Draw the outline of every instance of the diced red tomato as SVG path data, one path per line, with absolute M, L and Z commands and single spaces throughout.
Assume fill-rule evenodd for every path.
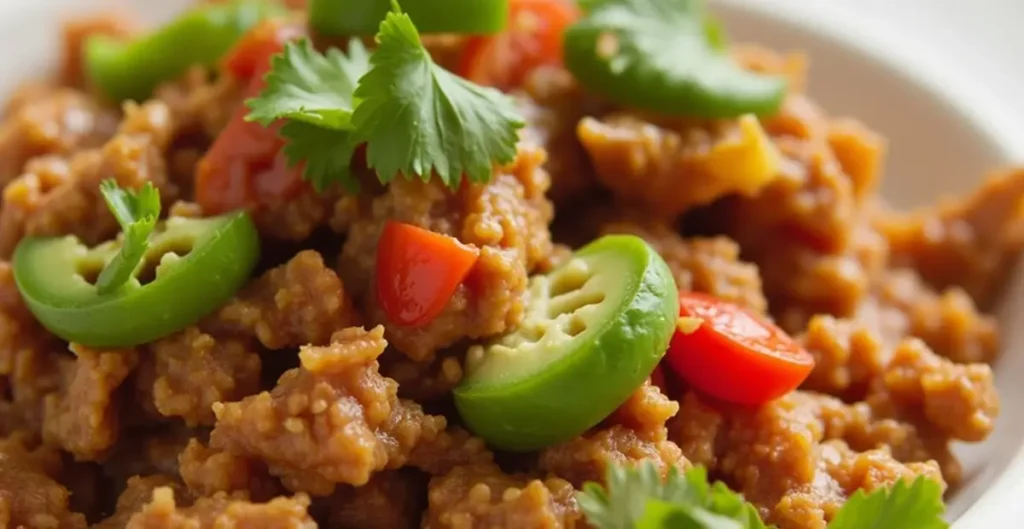
M 250 209 L 284 201 L 300 193 L 308 184 L 301 179 L 301 167 L 289 167 L 282 150 L 284 142 L 278 135 L 279 125 L 268 127 L 244 119 L 249 109 L 243 106 L 237 109 L 197 166 L 195 181 L 196 200 L 206 214 L 216 214 L 242 208 Z M 300 35 L 301 29 L 271 19 L 252 29 L 227 57 L 225 65 L 228 71 L 248 82 L 244 95 L 246 99 L 258 95 L 263 86 L 263 76 L 269 68 L 271 56 L 282 50 L 285 42 Z
M 686 292 L 680 294 L 680 318 L 695 318 L 700 321 L 696 328 L 680 328 L 673 337 L 665 360 L 675 373 L 696 389 L 724 401 L 742 404 L 756 405 L 775 399 L 797 388 L 807 377 L 814 366 L 814 358 L 781 329 L 769 321 L 741 307 L 705 294 Z
M 224 60 L 224 68 L 238 78 L 246 80 L 262 76 L 270 68 L 270 57 L 282 51 L 285 43 L 301 36 L 305 33 L 302 28 L 296 25 L 287 23 L 279 19 L 268 19 L 253 27 L 234 47 L 227 55 Z
M 389 221 L 384 227 L 378 243 L 376 261 L 376 291 L 378 302 L 390 321 L 401 325 L 416 326 L 428 323 L 439 315 L 458 287 L 464 280 L 478 259 L 479 250 L 463 244 L 455 238 L 399 222 Z
M 472 37 L 467 44 L 462 56 L 458 74 L 479 84 L 507 90 L 523 84 L 530 72 L 542 65 L 562 65 L 562 35 L 565 29 L 580 16 L 574 1 L 566 0 L 510 0 L 508 28 L 498 35 Z

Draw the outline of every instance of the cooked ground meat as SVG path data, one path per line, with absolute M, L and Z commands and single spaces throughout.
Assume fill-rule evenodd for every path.
M 444 476 L 431 480 L 429 491 L 429 506 L 422 525 L 425 529 L 504 527 L 530 529 L 556 528 L 571 528 L 582 526 L 581 515 L 573 495 L 574 490 L 571 484 L 559 478 L 542 480 L 526 476 L 506 475 L 494 465 L 479 465 L 464 467 L 457 467 Z
M 119 400 L 115 395 L 120 385 L 136 366 L 138 355 L 134 350 L 97 351 L 72 343 L 71 348 L 77 358 L 72 372 L 66 374 L 61 389 L 46 396 L 44 403 L 44 416 L 43 433 L 44 441 L 62 448 L 81 460 L 95 460 L 117 441 L 119 433 Z
M 480 256 L 465 282 L 451 298 L 441 315 L 425 326 L 407 327 L 392 324 L 387 326 L 387 338 L 402 352 L 417 361 L 428 360 L 435 352 L 460 340 L 486 338 L 513 328 L 522 318 L 528 276 L 552 250 L 547 226 L 552 218 L 552 206 L 545 196 L 551 180 L 542 166 L 545 160 L 544 151 L 523 145 L 513 165 L 497 169 L 493 179 L 486 185 L 465 185 L 453 194 L 437 181 L 425 183 L 419 180 L 397 180 L 391 183 L 384 194 L 374 200 L 370 214 L 352 225 L 340 259 L 342 277 L 362 301 L 368 319 L 374 323 L 385 323 L 385 318 L 374 295 L 366 295 L 366 289 L 373 284 L 377 240 L 386 221 L 395 220 L 457 237 L 463 242 L 480 248 Z
M 25 237 L 74 235 L 90 247 L 118 237 L 118 224 L 97 188 L 107 177 L 132 190 L 153 182 L 169 215 L 206 216 L 195 190 L 200 161 L 242 106 L 248 84 L 225 70 L 196 67 L 160 84 L 148 100 L 113 106 L 85 79 L 80 59 L 89 35 L 130 36 L 139 30 L 127 19 L 104 15 L 69 21 L 61 37 L 63 61 L 56 76 L 33 81 L 9 96 L 0 125 L 0 527 L 66 529 L 277 528 L 571 529 L 589 527 L 575 495 L 587 481 L 604 482 L 608 467 L 651 461 L 660 473 L 700 465 L 753 503 L 765 520 L 783 529 L 823 529 L 850 496 L 920 475 L 952 488 L 965 478 L 952 443 L 983 441 L 993 430 L 1001 407 L 990 365 L 999 352 L 999 328 L 987 313 L 1024 244 L 1024 170 L 997 171 L 973 194 L 907 213 L 891 211 L 876 194 L 886 152 L 885 139 L 858 120 L 830 115 L 805 92 L 806 58 L 749 45 L 733 46 L 732 56 L 747 69 L 783 75 L 791 90 L 776 115 L 715 120 L 670 118 L 623 107 L 591 93 L 560 66 L 535 69 L 511 95 L 526 120 L 513 163 L 493 168 L 492 179 L 448 188 L 435 178 L 376 182 L 358 154 L 352 168 L 363 187 L 360 193 L 301 185 L 294 193 L 251 210 L 261 243 L 257 272 L 222 306 L 163 337 L 125 348 L 92 348 L 65 342 L 41 326 L 21 296 L 10 259 Z M 581 435 L 527 454 L 493 450 L 461 418 L 451 392 L 474 372 L 466 349 L 519 328 L 532 301 L 529 279 L 569 261 L 574 249 L 606 234 L 636 234 L 661 255 L 680 291 L 707 293 L 780 325 L 816 362 L 801 388 L 757 406 L 728 405 L 690 387 L 664 364 L 667 381 L 651 376 L 613 412 Z M 417 326 L 392 323 L 377 292 L 378 238 L 392 220 L 453 238 L 480 255 L 433 321 Z M 459 71 L 470 38 L 441 34 L 424 39 L 439 65 Z M 226 182 L 284 169 L 286 158 L 273 148 Z

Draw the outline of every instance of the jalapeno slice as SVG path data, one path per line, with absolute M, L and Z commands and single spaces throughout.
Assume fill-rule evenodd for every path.
M 141 264 L 127 283 L 112 293 L 100 294 L 93 279 L 118 252 L 121 241 L 110 241 L 90 249 L 73 236 L 24 239 L 13 255 L 13 271 L 17 286 L 28 307 L 43 326 L 65 340 L 93 347 L 129 347 L 152 341 L 190 325 L 228 301 L 250 276 L 259 254 L 259 238 L 253 223 L 243 211 L 215 217 L 198 219 L 172 217 L 157 226 Z
M 509 0 L 401 0 L 401 9 L 407 13 L 421 33 L 461 33 L 484 34 L 497 33 L 505 27 L 508 16 Z M 383 20 L 394 4 L 394 0 L 311 0 L 309 7 L 309 25 L 322 36 L 373 35 L 377 33 Z
M 513 451 L 529 451 L 564 442 L 588 430 L 609 415 L 648 377 L 664 354 L 675 329 L 679 298 L 673 278 L 663 259 L 642 239 L 627 235 L 604 236 L 579 250 L 568 263 L 548 274 L 531 279 L 527 313 L 518 329 L 485 346 L 474 346 L 467 355 L 466 376 L 454 392 L 456 406 L 467 427 L 496 448 Z

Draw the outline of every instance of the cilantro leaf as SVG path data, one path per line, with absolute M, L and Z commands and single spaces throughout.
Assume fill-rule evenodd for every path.
M 683 475 L 675 468 L 670 468 L 664 482 L 653 463 L 645 461 L 633 468 L 609 465 L 606 476 L 606 488 L 594 483 L 587 483 L 577 495 L 577 500 L 589 523 L 601 529 L 663 529 L 667 528 L 722 529 L 766 529 L 754 507 L 720 482 L 710 485 L 704 467 L 694 467 Z
M 904 480 L 899 480 L 890 488 L 877 489 L 868 494 L 860 490 L 850 497 L 828 526 L 829 529 L 945 529 L 949 527 L 942 517 L 945 509 L 942 497 L 942 490 L 939 484 L 920 475 L 910 485 Z
M 322 191 L 334 183 L 338 183 L 345 189 L 354 193 L 359 191 L 358 183 L 351 175 L 350 164 L 356 145 L 351 131 L 326 129 L 298 121 L 286 122 L 280 131 L 281 136 L 287 140 L 284 153 L 290 165 L 294 166 L 304 162 L 303 178 L 312 184 L 317 191 Z
M 350 39 L 347 55 L 335 48 L 330 48 L 324 55 L 317 51 L 308 39 L 301 40 L 287 43 L 283 51 L 272 58 L 271 69 L 265 79 L 266 85 L 258 97 L 246 100 L 245 104 L 250 110 L 245 119 L 249 121 L 256 121 L 266 126 L 279 119 L 300 121 L 332 129 L 349 129 L 352 111 L 357 104 L 352 97 L 359 78 L 369 70 L 369 53 L 359 39 Z
M 115 291 L 130 280 L 133 273 L 143 259 L 149 243 L 149 237 L 155 227 L 161 208 L 159 193 L 151 182 L 147 182 L 139 191 L 125 190 L 119 187 L 114 179 L 107 179 L 100 184 L 100 191 L 110 210 L 117 220 L 124 234 L 119 251 L 103 269 L 95 283 L 100 294 L 105 294 Z
M 661 500 L 648 500 L 641 518 L 632 526 L 638 529 L 743 529 L 747 526 L 737 521 L 721 515 L 689 505 L 668 502 Z
M 566 67 L 582 85 L 619 103 L 659 113 L 714 118 L 735 117 L 746 113 L 769 114 L 777 111 L 785 94 L 785 79 L 744 70 L 731 59 L 724 45 L 724 33 L 714 21 L 709 19 L 701 0 L 588 0 L 582 4 L 587 14 L 564 33 L 563 45 Z
M 421 42 L 419 34 L 411 19 L 393 3 L 393 11 L 388 13 L 377 36 L 378 48 L 370 57 L 371 69 L 359 82 L 354 95 L 361 100 L 353 115 L 356 136 L 367 143 L 367 162 L 377 172 L 381 182 L 387 183 L 401 173 L 407 177 L 418 176 L 425 180 L 436 174 L 444 183 L 453 188 L 458 186 L 463 175 L 475 182 L 485 182 L 490 178 L 494 163 L 507 163 L 514 159 L 518 137 L 517 130 L 525 125 L 511 99 L 496 90 L 476 85 L 453 74 L 435 64 Z

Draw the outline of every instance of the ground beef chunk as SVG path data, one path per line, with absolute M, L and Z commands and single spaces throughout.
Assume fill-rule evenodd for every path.
M 888 345 L 871 329 L 855 321 L 835 318 L 827 315 L 819 315 L 812 318 L 805 333 L 799 337 L 800 344 L 815 358 L 815 366 L 801 387 L 805 389 L 842 396 L 847 400 L 859 400 L 865 395 L 869 383 L 880 375 L 889 357 Z
M 878 488 L 890 487 L 899 480 L 912 480 L 921 475 L 942 483 L 934 464 L 912 463 L 905 466 L 894 461 L 886 449 L 878 449 L 861 452 L 852 451 L 844 442 L 832 440 L 823 443 L 816 449 L 817 465 L 813 482 L 783 494 L 771 510 L 769 517 L 780 529 L 826 529 L 826 522 L 832 518 L 850 496 L 858 490 L 869 492 Z
M 9 255 L 23 236 L 71 234 L 78 236 L 84 243 L 93 245 L 113 237 L 118 231 L 117 223 L 100 194 L 99 185 L 102 180 L 113 177 L 122 188 L 137 188 L 150 181 L 159 189 L 164 200 L 171 203 L 179 191 L 168 182 L 162 150 L 168 137 L 169 115 L 166 107 L 157 102 L 150 102 L 141 107 L 125 107 L 128 113 L 118 133 L 101 148 L 78 151 L 69 161 L 67 170 L 47 164 L 35 168 L 44 171 L 44 175 L 28 173 L 15 179 L 5 187 L 0 215 L 0 255 Z
M 180 135 L 187 136 L 198 135 L 211 142 L 224 129 L 232 115 L 243 102 L 243 86 L 235 76 L 225 75 L 211 77 L 206 68 L 196 67 L 190 69 L 178 79 L 162 84 L 155 89 L 153 97 L 169 107 Z
M 644 460 L 651 460 L 663 474 L 671 467 L 685 469 L 690 465 L 676 444 L 667 439 L 666 421 L 676 413 L 678 405 L 663 395 L 658 388 L 647 381 L 610 417 L 608 423 L 571 441 L 542 450 L 539 459 L 539 469 L 565 479 L 578 488 L 588 481 L 603 482 L 608 464 L 634 463 Z
M 897 460 L 906 461 L 938 460 L 947 482 L 954 483 L 959 480 L 959 465 L 948 450 L 949 440 L 980 442 L 990 433 L 999 410 L 991 368 L 981 363 L 959 364 L 937 355 L 921 341 L 913 338 L 890 344 L 877 333 L 858 323 L 820 316 L 815 318 L 801 342 L 815 356 L 817 363 L 804 387 L 839 395 L 854 403 L 843 411 L 845 427 L 841 436 L 856 449 L 861 450 L 890 445 Z
M 279 497 L 264 503 L 252 503 L 242 494 L 229 495 L 225 493 L 218 493 L 212 496 L 199 498 L 191 507 L 177 507 L 173 488 L 161 487 L 153 491 L 152 500 L 128 520 L 127 529 L 217 529 L 227 527 L 238 529 L 316 529 L 316 524 L 307 512 L 310 501 L 307 495 L 298 494 L 293 497 Z
M 980 312 L 969 296 L 959 287 L 950 287 L 940 294 L 933 291 L 928 285 L 924 284 L 916 272 L 904 269 L 888 271 L 879 282 L 875 290 L 875 307 L 865 307 L 866 316 L 870 316 L 870 311 L 883 311 L 886 323 L 893 328 L 887 329 L 890 335 L 898 339 L 908 334 L 922 339 L 938 354 L 959 363 L 992 362 L 999 349 L 999 336 L 995 319 Z
M 896 266 L 907 266 L 917 270 L 927 282 L 940 289 L 959 285 L 983 308 L 991 305 L 1024 243 L 1024 170 L 1015 169 L 990 175 L 983 185 L 971 195 L 947 200 L 932 208 L 906 214 L 886 213 L 879 216 L 877 224 L 892 248 L 893 262 Z
M 83 515 L 69 511 L 69 494 L 66 488 L 55 480 L 60 470 L 60 458 L 57 452 L 49 448 L 42 448 L 30 452 L 19 437 L 0 438 L 0 527 L 20 527 L 46 529 L 84 529 L 87 523 Z
M 197 496 L 210 496 L 217 492 L 248 492 L 253 500 L 268 500 L 282 492 L 279 482 L 269 474 L 265 464 L 258 460 L 239 456 L 205 446 L 199 440 L 192 438 L 178 457 L 179 472 L 188 489 Z
M 991 432 L 1000 407 L 990 366 L 983 364 L 958 364 L 936 355 L 921 340 L 909 339 L 898 346 L 867 400 L 876 410 L 889 411 L 890 406 L 897 410 L 923 414 L 926 421 L 951 439 L 973 442 L 983 441 Z
M 721 197 L 734 194 L 755 195 L 778 176 L 780 155 L 755 117 L 747 116 L 731 121 L 695 124 L 691 123 L 654 124 L 642 117 L 627 113 L 614 113 L 598 119 L 588 117 L 579 122 L 578 135 L 594 166 L 600 182 L 623 201 L 642 204 L 649 215 L 673 218 L 695 206 L 708 204 Z
M 16 286 L 10 264 L 0 260 L 0 386 L 8 398 L 0 398 L 0 436 L 18 432 L 34 436 L 41 435 L 43 415 L 42 401 L 45 396 L 58 388 L 62 380 L 61 369 L 73 362 L 71 356 L 62 353 L 63 346 L 37 323 L 24 304 Z
M 425 476 L 414 471 L 386 471 L 378 473 L 367 483 L 359 487 L 339 487 L 334 494 L 324 500 L 328 510 L 326 527 L 334 529 L 416 529 L 421 527 L 421 516 L 426 506 L 427 493 L 427 480 Z
M 120 433 L 119 398 L 116 391 L 135 367 L 139 357 L 134 350 L 96 350 L 72 343 L 71 348 L 77 357 L 73 371 L 69 372 L 59 392 L 48 395 L 43 403 L 45 411 L 43 436 L 46 442 L 59 446 L 81 460 L 96 460 L 115 444 Z
M 521 145 L 516 161 L 509 166 L 496 169 L 494 176 L 488 184 L 464 184 L 455 193 L 435 179 L 425 183 L 418 179 L 393 181 L 382 196 L 375 199 L 369 216 L 354 221 L 343 249 L 340 266 L 344 280 L 366 306 L 369 319 L 375 323 L 386 323 L 386 318 L 368 287 L 374 283 L 377 240 L 387 220 L 395 220 L 453 236 L 480 249 L 480 256 L 464 283 L 460 285 L 440 315 L 429 323 L 418 327 L 387 325 L 388 340 L 399 350 L 415 360 L 427 360 L 438 350 L 465 338 L 482 338 L 503 332 L 519 323 L 525 310 L 522 295 L 526 289 L 528 274 L 552 251 L 548 226 L 552 216 L 552 207 L 544 196 L 550 182 L 547 174 L 541 167 L 545 157 L 543 152 Z
M 235 298 L 220 309 L 207 323 L 213 329 L 224 329 L 239 333 L 256 336 L 264 346 L 273 349 L 311 344 L 326 345 L 334 332 L 356 324 L 360 319 L 354 309 L 345 288 L 335 272 L 326 266 L 320 254 L 312 250 L 298 252 L 289 262 L 268 271 L 237 294 Z
M 549 155 L 544 166 L 551 178 L 551 188 L 548 194 L 557 204 L 580 196 L 596 185 L 590 161 L 577 136 L 577 124 L 583 116 L 597 111 L 600 105 L 583 92 L 568 72 L 560 68 L 541 67 L 530 75 L 520 91 L 513 94 L 518 107 L 527 124 L 520 132 L 523 143 L 543 149 Z
M 477 528 L 566 529 L 585 526 L 570 483 L 558 478 L 536 479 L 526 475 L 506 475 L 495 465 L 459 466 L 444 476 L 432 478 L 429 488 L 429 506 L 422 525 L 423 529 L 468 529 Z
M 684 239 L 668 225 L 649 221 L 645 223 L 613 220 L 602 225 L 601 234 L 623 233 L 636 235 L 646 240 L 665 260 L 672 272 L 678 288 L 682 291 L 694 291 L 707 293 L 761 313 L 767 311 L 767 303 L 762 293 L 761 280 L 756 266 L 741 260 L 739 246 L 733 241 L 725 237 L 700 237 Z
M 404 355 L 394 354 L 385 354 L 381 360 L 381 373 L 397 382 L 399 386 L 399 396 L 419 402 L 426 403 L 445 399 L 463 378 L 463 355 L 454 350 L 441 353 L 429 363 L 415 361 Z
M 21 173 L 26 163 L 34 157 L 51 154 L 65 156 L 82 149 L 99 147 L 117 131 L 118 117 L 116 112 L 98 105 L 95 100 L 82 93 L 72 89 L 60 89 L 37 99 L 26 102 L 9 115 L 0 126 L 0 185 L 5 185 Z
M 369 331 L 354 327 L 336 333 L 330 345 L 322 347 L 304 346 L 300 352 L 301 367 L 285 373 L 271 392 L 264 392 L 237 402 L 215 404 L 217 422 L 211 437 L 211 446 L 234 454 L 262 458 L 289 489 L 306 491 L 315 495 L 329 495 L 337 483 L 364 485 L 375 471 L 403 466 L 418 443 L 435 438 L 445 427 L 445 418 L 424 415 L 417 404 L 396 398 L 397 384 L 377 374 L 377 358 L 386 346 L 381 326 Z
M 182 493 L 180 485 L 176 480 L 165 475 L 133 476 L 128 478 L 126 487 L 118 497 L 114 513 L 97 524 L 92 525 L 90 529 L 123 529 L 134 514 L 138 512 L 153 499 L 153 491 L 159 488 L 168 488 L 177 493 Z
M 677 413 L 679 408 L 678 404 L 663 394 L 659 388 L 648 379 L 608 418 L 609 424 L 619 424 L 639 432 L 648 432 L 649 437 L 659 437 L 667 421 Z
M 336 195 L 330 191 L 322 193 L 318 192 L 310 186 L 304 185 L 294 196 L 268 204 L 252 212 L 253 219 L 261 235 L 273 239 L 288 241 L 302 241 L 308 238 L 317 228 L 326 224 L 332 216 Z
M 889 485 L 899 478 L 924 475 L 946 486 L 935 461 L 904 463 L 897 461 L 886 449 L 854 451 L 841 439 L 847 427 L 862 425 L 839 400 L 797 391 L 756 409 L 733 407 L 709 403 L 692 393 L 685 394 L 680 403 L 680 412 L 669 424 L 670 438 L 677 442 L 687 457 L 706 466 L 755 504 L 767 522 L 776 524 L 782 529 L 822 529 L 857 486 L 869 488 Z
M 238 400 L 259 390 L 261 364 L 259 355 L 254 351 L 254 345 L 246 340 L 227 338 L 218 339 L 201 331 L 194 325 L 152 343 L 142 358 L 136 383 L 140 391 L 144 406 L 151 407 L 161 416 L 183 418 L 188 425 L 212 425 L 214 417 L 212 409 L 213 402 Z
M 117 483 L 124 483 L 133 475 L 161 475 L 174 476 L 178 475 L 178 455 L 185 447 L 192 435 L 200 433 L 185 427 L 182 421 L 156 423 L 152 421 L 152 417 L 123 412 L 121 417 L 123 422 L 121 435 L 119 441 L 102 464 L 104 473 Z M 132 425 L 128 426 L 129 421 L 133 421 Z
M 759 266 L 766 295 L 781 325 L 792 332 L 799 331 L 815 312 L 847 317 L 852 315 L 868 292 L 874 278 L 884 268 L 888 253 L 887 241 L 873 230 L 866 219 L 864 193 L 875 185 L 884 146 L 872 133 L 845 120 L 838 125 L 802 94 L 790 94 L 778 114 L 764 120 L 763 124 L 783 158 L 779 175 L 756 196 L 731 198 L 715 204 L 709 217 L 715 225 L 737 241 L 747 257 Z M 829 142 L 830 133 L 841 125 L 844 141 Z M 853 144 L 857 148 L 840 156 L 836 149 L 850 149 Z M 859 161 L 848 168 L 840 158 Z M 859 135 L 855 141 L 850 136 L 856 131 Z M 874 157 L 860 151 L 870 151 Z

